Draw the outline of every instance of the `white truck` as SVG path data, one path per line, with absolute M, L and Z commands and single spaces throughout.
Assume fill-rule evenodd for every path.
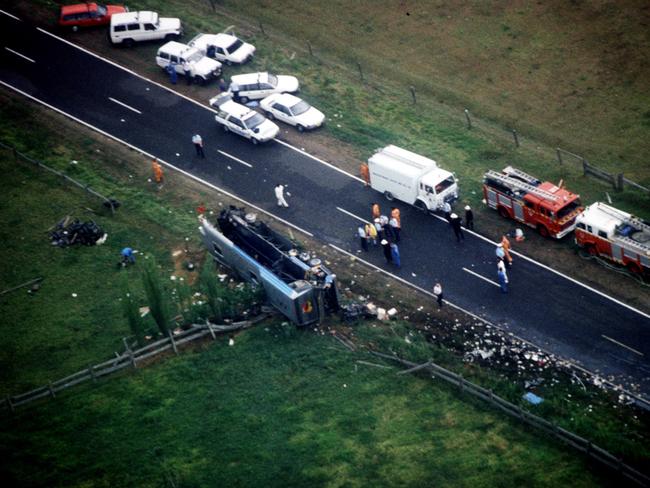
M 439 167 L 435 161 L 393 145 L 390 145 L 379 150 L 369 158 L 368 165 L 371 188 L 383 193 L 388 200 L 398 199 L 424 211 L 433 211 L 441 209 L 445 201 L 451 202 L 458 199 L 459 192 L 456 178 L 452 173 Z

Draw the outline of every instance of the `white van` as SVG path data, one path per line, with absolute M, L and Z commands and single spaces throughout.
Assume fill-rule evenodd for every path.
M 204 84 L 220 75 L 222 66 L 219 62 L 204 55 L 199 49 L 174 41 L 170 41 L 159 48 L 156 57 L 156 63 L 165 71 L 170 64 L 173 64 L 177 73 L 184 75 L 183 65 L 186 61 L 190 69 L 190 75 L 196 84 Z
M 139 11 L 137 12 L 128 12 L 115 14 L 111 16 L 109 36 L 112 43 L 124 45 L 128 47 L 133 45 L 136 42 L 152 40 L 159 40 L 163 39 L 169 41 L 176 39 L 184 33 L 179 18 L 160 18 L 156 12 L 146 11 Z

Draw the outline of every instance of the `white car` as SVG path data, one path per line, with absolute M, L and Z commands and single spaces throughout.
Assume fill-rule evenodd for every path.
M 183 65 L 186 61 L 190 69 L 190 77 L 198 84 L 205 84 L 210 80 L 218 77 L 221 72 L 221 63 L 213 59 L 208 58 L 199 49 L 174 41 L 170 41 L 159 48 L 156 57 L 156 61 L 157 65 L 166 70 L 169 65 L 173 64 L 177 73 L 184 75 Z
M 199 49 L 210 58 L 214 58 L 228 65 L 237 64 L 242 64 L 252 59 L 256 49 L 253 45 L 243 42 L 234 35 L 223 33 L 217 34 L 198 34 L 188 44 Z
M 116 13 L 111 16 L 109 36 L 112 44 L 120 44 L 128 47 L 133 45 L 136 42 L 162 39 L 169 41 L 176 39 L 184 34 L 179 18 L 160 18 L 156 12 L 148 11 L 139 11 L 134 12 Z
M 301 132 L 305 130 L 313 129 L 321 126 L 325 119 L 324 114 L 303 100 L 291 94 L 284 93 L 282 94 L 274 94 L 265 98 L 260 102 L 260 106 L 266 113 L 269 119 L 276 119 L 294 126 Z
M 225 92 L 209 100 L 210 105 L 218 110 L 215 120 L 219 124 L 221 124 L 226 132 L 231 131 L 249 139 L 255 144 L 262 142 L 268 141 L 276 137 L 279 131 L 279 127 L 271 121 L 258 112 L 236 102 L 232 100 L 232 94 Z
M 294 76 L 276 75 L 265 72 L 259 72 L 232 76 L 229 90 L 237 100 L 246 104 L 249 100 L 262 99 L 274 93 L 291 93 L 299 91 L 299 82 Z

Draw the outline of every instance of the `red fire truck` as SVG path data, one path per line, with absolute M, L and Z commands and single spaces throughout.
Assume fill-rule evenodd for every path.
M 587 207 L 576 219 L 575 241 L 577 245 L 587 250 L 590 254 L 604 257 L 626 267 L 631 271 L 638 274 L 650 272 L 650 225 L 626 212 L 611 207 L 601 202 L 597 202 Z
M 542 182 L 534 177 L 520 170 L 508 166 L 501 172 L 491 170 L 485 173 L 483 187 L 485 200 L 490 208 L 497 210 L 501 216 L 515 220 L 537 229 L 542 236 L 560 239 L 570 232 L 575 228 L 575 221 L 582 208 L 579 196 L 549 182 Z

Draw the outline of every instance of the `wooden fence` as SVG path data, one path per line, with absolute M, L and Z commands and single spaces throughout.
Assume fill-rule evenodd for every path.
M 605 450 L 587 440 L 529 412 L 514 404 L 497 396 L 490 390 L 481 387 L 465 379 L 461 376 L 437 365 L 430 361 L 419 365 L 415 363 L 387 354 L 376 352 L 370 352 L 376 356 L 397 362 L 408 368 L 397 373 L 403 374 L 426 370 L 431 374 L 457 387 L 462 393 L 466 392 L 484 401 L 517 419 L 556 438 L 605 466 L 610 468 L 640 486 L 650 486 L 650 477 L 640 472 Z
M 48 166 L 40 161 L 34 159 L 22 153 L 13 147 L 2 142 L 0 142 L 0 147 L 4 148 L 12 152 L 15 161 L 24 160 L 38 166 L 55 175 L 60 177 L 66 181 L 75 185 L 92 195 L 104 201 L 107 207 L 110 208 L 112 214 L 114 214 L 116 209 L 114 200 L 107 197 L 86 185 L 55 169 Z
M 167 338 L 160 339 L 136 350 L 127 349 L 123 354 L 102 363 L 90 366 L 86 369 L 77 372 L 71 375 L 25 393 L 17 395 L 8 396 L 0 401 L 0 408 L 8 409 L 13 412 L 17 408 L 43 398 L 56 398 L 57 393 L 71 387 L 87 381 L 96 381 L 100 378 L 127 368 L 136 369 L 139 363 L 167 351 L 172 350 L 178 356 L 178 348 L 184 344 L 197 340 L 209 335 L 216 340 L 216 335 L 246 329 L 269 316 L 266 314 L 262 314 L 253 319 L 228 325 L 202 324 L 195 324 L 189 329 L 174 335 L 170 332 Z

